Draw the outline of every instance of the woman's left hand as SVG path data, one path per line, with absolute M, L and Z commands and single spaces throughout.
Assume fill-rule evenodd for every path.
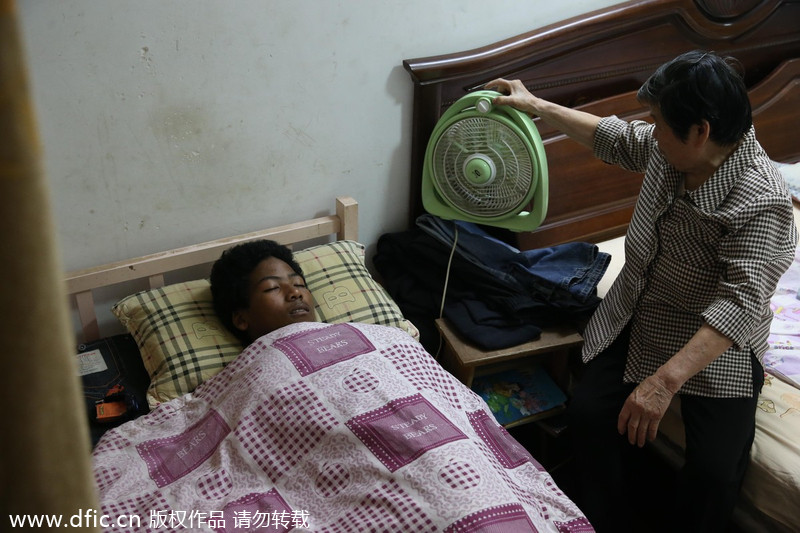
M 644 446 L 645 442 L 654 440 L 657 434 L 658 426 L 670 404 L 674 395 L 668 388 L 665 382 L 659 376 L 651 375 L 639 384 L 629 396 L 625 402 L 618 418 L 618 430 L 621 435 L 627 434 L 629 442 L 640 447 Z

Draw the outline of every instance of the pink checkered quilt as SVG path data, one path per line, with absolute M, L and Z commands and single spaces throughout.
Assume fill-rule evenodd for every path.
M 496 422 L 484 401 L 446 372 L 416 341 L 398 329 L 376 325 L 307 323 L 288 326 L 259 339 L 215 377 L 202 384 L 194 393 L 158 406 L 152 413 L 107 432 L 92 453 L 103 515 L 141 518 L 140 530 L 255 531 L 574 532 L 594 531 L 585 518 L 535 459 Z

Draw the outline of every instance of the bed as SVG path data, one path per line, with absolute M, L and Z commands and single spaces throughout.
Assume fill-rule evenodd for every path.
M 409 59 L 403 63 L 414 84 L 410 225 L 423 211 L 420 192 L 421 167 L 428 138 L 442 112 L 463 95 L 498 77 L 522 80 L 531 91 L 544 98 L 602 116 L 616 115 L 624 119 L 647 119 L 645 110 L 635 99 L 637 89 L 657 66 L 687 50 L 708 49 L 737 58 L 744 68 L 758 140 L 773 160 L 787 165 L 800 161 L 800 145 L 794 133 L 800 125 L 800 2 L 748 0 L 726 2 L 709 0 L 628 1 L 488 45 L 456 53 Z M 515 246 L 524 250 L 579 240 L 598 244 L 600 249 L 612 254 L 612 262 L 597 289 L 601 296 L 608 287 L 623 260 L 624 236 L 642 180 L 639 176 L 598 162 L 589 151 L 537 120 L 547 156 L 550 189 L 548 215 L 539 229 L 513 236 Z M 800 524 L 800 418 L 798 407 L 800 388 L 775 365 L 790 366 L 786 339 L 775 338 L 768 358 L 768 372 L 757 415 L 758 430 L 752 454 L 752 461 L 734 520 L 745 531 L 796 531 Z M 682 428 L 678 419 L 666 419 L 654 449 L 670 463 L 679 464 Z M 788 272 L 778 293 L 797 295 L 798 284 Z M 790 313 L 774 301 L 776 312 Z
M 112 405 L 120 395 L 139 398 L 127 416 L 103 428 L 93 451 L 93 466 L 104 530 L 287 531 L 528 531 L 587 532 L 593 530 L 574 503 L 568 499 L 541 465 L 495 420 L 484 401 L 447 372 L 417 342 L 418 333 L 365 267 L 364 246 L 357 242 L 357 204 L 352 198 L 338 198 L 333 215 L 67 274 L 67 286 L 80 319 L 83 343 L 78 356 L 87 376 L 99 376 L 85 391 L 88 405 Z M 209 284 L 202 273 L 228 246 L 264 237 L 291 246 L 315 299 L 318 322 L 293 324 L 266 335 L 245 348 L 225 330 L 213 314 Z M 145 283 L 145 288 L 121 296 L 112 309 L 127 333 L 108 336 L 98 322 L 94 295 L 133 282 Z M 147 374 L 141 391 L 127 370 L 138 361 Z M 116 390 L 116 396 L 102 396 L 103 389 Z

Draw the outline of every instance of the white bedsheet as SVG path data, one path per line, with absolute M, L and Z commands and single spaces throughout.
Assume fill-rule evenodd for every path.
M 742 494 L 762 512 L 785 526 L 787 531 L 797 531 L 800 526 L 800 390 L 768 374 L 760 396 L 756 413 L 756 433 L 751 453 L 751 460 L 742 489 Z

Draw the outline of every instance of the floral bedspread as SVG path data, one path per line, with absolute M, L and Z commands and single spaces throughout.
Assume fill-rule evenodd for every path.
M 140 530 L 165 531 L 411 531 L 480 532 L 486 531 L 583 532 L 594 531 L 575 504 L 567 498 L 540 464 L 497 423 L 483 400 L 449 374 L 407 334 L 394 328 L 373 325 L 308 323 L 288 326 L 257 340 L 219 374 L 198 387 L 194 393 L 161 405 L 149 414 L 107 432 L 93 452 L 94 471 L 107 531 Z M 138 527 L 126 527 L 137 517 Z
M 800 247 L 793 262 L 781 278 L 776 291 L 771 300 L 771 305 L 774 315 L 770 329 L 771 333 L 768 339 L 769 348 L 764 357 L 764 362 L 766 370 L 781 379 L 800 389 L 800 258 Z

